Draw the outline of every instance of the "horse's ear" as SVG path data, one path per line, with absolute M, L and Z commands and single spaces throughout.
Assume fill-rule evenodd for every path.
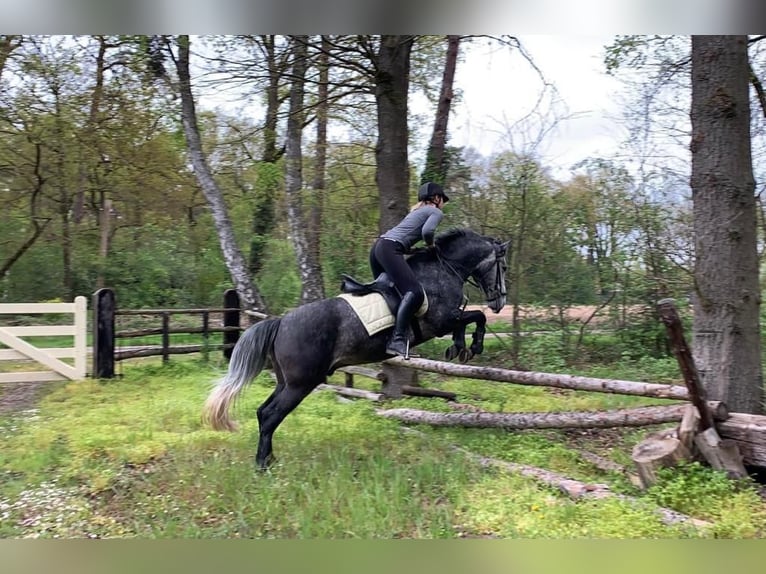
M 501 243 L 500 247 L 506 252 L 510 250 L 511 240 L 510 238 L 509 240 L 503 243 Z

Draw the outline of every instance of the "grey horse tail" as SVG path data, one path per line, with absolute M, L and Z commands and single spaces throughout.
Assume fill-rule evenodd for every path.
M 207 398 L 203 410 L 203 421 L 216 430 L 236 430 L 236 424 L 229 418 L 229 409 L 232 403 L 246 386 L 264 369 L 268 357 L 272 348 L 281 322 L 280 318 L 262 320 L 246 330 L 235 346 L 231 357 L 227 374 L 217 382 Z

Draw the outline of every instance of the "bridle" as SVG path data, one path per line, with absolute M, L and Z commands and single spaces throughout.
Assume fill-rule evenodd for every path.
M 489 266 L 485 265 L 479 265 L 474 272 L 468 275 L 464 280 L 466 282 L 478 289 L 485 292 L 486 300 L 491 301 L 507 295 L 504 285 L 503 277 L 505 272 L 505 260 L 508 243 L 502 243 L 494 242 L 494 260 Z M 437 258 L 442 265 L 446 267 L 455 275 L 463 280 L 462 274 L 440 253 L 437 252 Z M 486 288 L 481 284 L 485 283 L 482 279 L 492 271 L 495 271 L 494 283 L 491 288 Z M 478 274 L 480 279 L 475 278 Z
M 486 276 L 493 270 L 495 271 L 494 283 L 490 289 L 484 289 L 487 301 L 492 301 L 506 296 L 507 292 L 504 287 L 505 259 L 507 248 L 507 244 L 495 243 L 494 248 L 494 260 L 492 264 L 484 269 L 477 268 L 477 272 L 480 272 L 482 278 Z M 480 287 L 474 283 L 475 286 Z

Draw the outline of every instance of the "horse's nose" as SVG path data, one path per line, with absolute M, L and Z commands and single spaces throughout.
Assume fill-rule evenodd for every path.
M 499 297 L 487 302 L 489 307 L 494 313 L 498 313 L 502 310 L 505 305 L 505 297 Z

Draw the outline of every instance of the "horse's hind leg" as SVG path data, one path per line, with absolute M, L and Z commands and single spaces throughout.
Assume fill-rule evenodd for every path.
M 289 385 L 284 376 L 280 367 L 275 362 L 274 369 L 278 382 L 274 392 L 258 409 L 259 433 L 259 441 L 256 456 L 256 465 L 258 469 L 265 470 L 273 460 L 272 449 L 272 440 L 273 434 L 288 414 L 293 411 L 313 389 L 317 385 L 307 385 L 303 384 L 299 386 Z

